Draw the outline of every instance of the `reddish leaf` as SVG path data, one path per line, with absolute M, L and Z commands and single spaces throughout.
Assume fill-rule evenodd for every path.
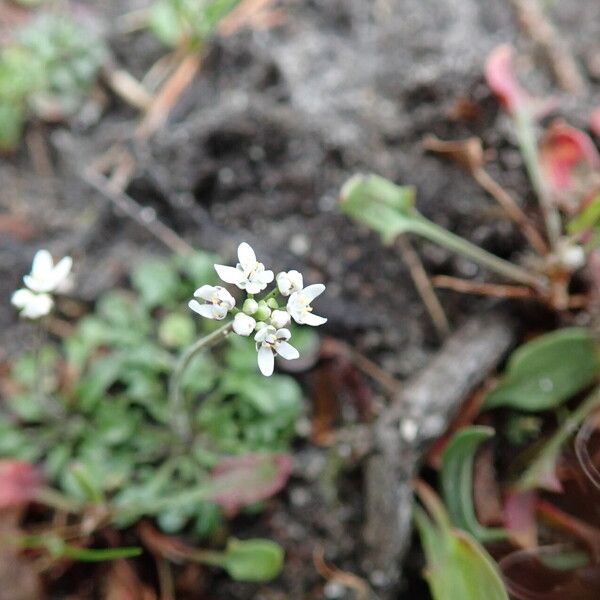
M 578 180 L 586 173 L 600 168 L 600 156 L 590 137 L 585 133 L 562 122 L 558 122 L 551 125 L 542 141 L 540 149 L 540 161 L 550 183 L 556 192 L 561 192 L 572 189 L 577 186 Z
M 523 548 L 534 548 L 537 544 L 537 528 L 535 516 L 536 512 L 536 499 L 537 495 L 535 491 L 528 491 L 524 492 L 515 492 L 510 494 L 507 499 L 504 506 L 504 524 L 514 541 Z
M 229 512 L 234 512 L 243 507 L 268 498 L 280 491 L 286 484 L 292 470 L 292 458 L 288 455 L 252 454 L 238 457 L 231 457 L 221 460 L 212 472 L 211 480 L 214 491 L 211 497 L 212 501 L 220 505 Z
M 33 500 L 36 496 L 39 489 L 43 483 L 43 478 L 40 472 L 33 466 L 29 463 L 17 460 L 0 460 L 0 509 L 15 507 Z
M 531 99 L 529 95 L 521 86 L 514 74 L 512 68 L 513 48 L 509 45 L 502 45 L 495 48 L 489 56 L 485 66 L 485 75 L 488 85 L 497 97 L 502 105 L 509 113 L 513 114 L 526 107 L 531 103 Z
M 488 85 L 501 104 L 509 114 L 514 115 L 520 112 L 529 112 L 538 117 L 543 116 L 552 110 L 556 103 L 554 99 L 548 99 L 542 100 L 532 97 L 520 84 L 514 73 L 512 63 L 514 52 L 513 46 L 505 44 L 495 48 L 488 57 L 485 67 L 485 76 Z

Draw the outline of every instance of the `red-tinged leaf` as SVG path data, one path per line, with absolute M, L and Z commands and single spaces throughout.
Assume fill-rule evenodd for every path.
M 600 155 L 590 137 L 582 131 L 561 122 L 551 124 L 545 135 L 540 147 L 540 161 L 543 169 L 553 189 L 557 192 L 562 192 L 576 188 L 580 179 L 591 172 L 600 168 Z
M 0 509 L 4 509 L 19 506 L 28 502 L 34 499 L 43 483 L 43 478 L 40 472 L 32 465 L 24 461 L 23 460 L 0 460 Z
M 224 508 L 227 512 L 234 512 L 245 506 L 255 503 L 268 498 L 280 491 L 286 484 L 292 470 L 292 460 L 290 456 L 282 454 L 277 455 L 255 454 L 226 458 L 220 461 L 211 474 L 211 485 L 212 491 L 210 499 Z
M 596 108 L 591 116 L 589 125 L 591 130 L 596 136 L 600 137 L 600 107 Z
M 513 492 L 508 496 L 504 506 L 504 524 L 512 539 L 521 547 L 529 549 L 537 546 L 536 501 L 537 494 L 534 490 L 523 492 Z
M 501 104 L 510 114 L 514 114 L 520 110 L 525 108 L 531 103 L 531 99 L 529 95 L 521 86 L 513 72 L 512 62 L 514 51 L 510 45 L 502 45 L 495 48 L 489 56 L 486 62 L 485 69 L 485 75 L 487 83 L 492 91 L 498 98 Z
M 488 85 L 503 107 L 509 114 L 514 115 L 520 112 L 528 112 L 535 116 L 540 117 L 544 116 L 554 108 L 556 103 L 554 99 L 540 99 L 534 98 L 522 87 L 513 71 L 513 62 L 514 50 L 512 46 L 505 44 L 495 48 L 488 57 L 485 67 L 485 76 Z

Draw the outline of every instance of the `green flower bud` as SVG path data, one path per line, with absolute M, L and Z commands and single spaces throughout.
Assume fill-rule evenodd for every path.
M 279 306 L 277 300 L 274 298 L 269 298 L 267 301 L 267 306 L 274 310 L 279 308 Z
M 259 304 L 253 299 L 248 298 L 245 301 L 242 308 L 243 312 L 251 316 L 255 314 L 259 308 Z
M 269 318 L 271 314 L 271 310 L 265 301 L 261 300 L 258 304 L 258 308 L 256 312 L 253 316 L 258 321 L 263 321 Z

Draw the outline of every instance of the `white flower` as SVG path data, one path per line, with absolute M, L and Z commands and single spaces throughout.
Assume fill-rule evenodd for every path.
M 276 330 L 274 326 L 269 325 L 259 330 L 255 336 L 256 346 L 258 353 L 258 365 L 260 370 L 263 375 L 268 376 L 272 375 L 274 368 L 274 357 L 276 353 L 286 360 L 298 359 L 299 355 L 297 349 L 290 345 L 287 340 L 292 336 L 288 329 L 282 328 Z
M 241 289 L 245 289 L 250 294 L 255 294 L 260 292 L 266 288 L 268 284 L 272 282 L 274 278 L 272 270 L 265 270 L 264 264 L 257 261 L 255 253 L 249 244 L 242 242 L 238 248 L 238 257 L 239 261 L 236 267 L 227 266 L 216 264 L 214 266 L 220 278 L 227 283 L 234 284 Z
M 277 286 L 281 294 L 286 297 L 295 292 L 302 290 L 303 286 L 303 277 L 301 273 L 296 270 L 290 270 L 292 271 L 278 273 L 276 277 Z
M 191 300 L 188 304 L 189 308 L 206 318 L 220 320 L 224 319 L 229 311 L 235 306 L 235 300 L 227 290 L 220 286 L 215 286 L 205 285 L 194 291 L 194 296 L 205 301 L 204 305 L 196 300 Z
M 290 320 L 290 316 L 287 311 L 275 309 L 270 316 L 270 324 L 276 328 L 276 329 L 280 329 L 285 327 L 289 324 Z
M 322 284 L 314 284 L 308 286 L 300 291 L 294 293 L 289 297 L 287 305 L 287 311 L 298 324 L 306 324 L 312 326 L 317 326 L 325 323 L 328 319 L 312 314 L 313 307 L 309 305 L 315 298 L 322 294 L 326 287 Z
M 47 250 L 39 250 L 35 255 L 33 260 L 31 273 L 23 278 L 24 283 L 30 290 L 40 293 L 47 293 L 57 291 L 64 290 L 68 284 L 68 278 L 72 268 L 72 257 L 63 257 L 55 266 L 52 257 Z
M 20 310 L 20 315 L 25 318 L 36 319 L 45 316 L 51 312 L 54 303 L 52 298 L 49 294 L 43 293 L 38 294 L 26 288 L 22 288 L 14 292 L 11 299 L 12 304 Z
M 239 313 L 235 315 L 232 327 L 234 332 L 242 336 L 249 336 L 253 332 L 256 325 L 256 320 L 250 316 L 243 313 Z

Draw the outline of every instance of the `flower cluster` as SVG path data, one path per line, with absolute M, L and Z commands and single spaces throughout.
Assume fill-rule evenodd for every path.
M 327 319 L 314 314 L 311 302 L 325 290 L 324 284 L 315 284 L 304 287 L 302 274 L 295 270 L 281 272 L 274 277 L 273 271 L 266 269 L 263 263 L 259 262 L 252 247 L 244 242 L 238 246 L 238 264 L 234 267 L 216 264 L 215 269 L 220 278 L 227 283 L 233 284 L 246 292 L 248 296 L 243 303 L 241 310 L 235 307 L 236 301 L 226 289 L 220 286 L 203 285 L 194 292 L 195 299 L 189 301 L 189 307 L 205 318 L 223 320 L 230 313 L 234 315 L 232 328 L 235 333 L 242 336 L 250 336 L 253 332 L 258 354 L 258 365 L 261 372 L 266 376 L 273 374 L 275 354 L 289 360 L 299 358 L 299 353 L 289 342 L 291 333 L 288 327 L 292 319 L 297 323 L 315 326 L 325 323 Z M 253 295 L 263 292 L 274 279 L 277 287 L 257 301 Z
M 34 256 L 31 273 L 22 278 L 26 287 L 19 289 L 13 293 L 11 300 L 12 304 L 19 309 L 22 317 L 30 319 L 38 319 L 50 313 L 55 303 L 51 294 L 67 290 L 72 266 L 72 257 L 64 257 L 55 266 L 51 254 L 46 250 L 39 250 Z

